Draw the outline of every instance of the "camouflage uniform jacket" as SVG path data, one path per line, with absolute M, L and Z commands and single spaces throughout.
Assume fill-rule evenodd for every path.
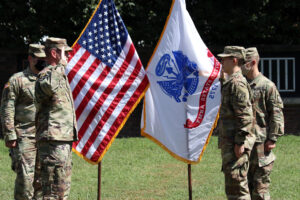
M 251 93 L 250 88 L 246 80 L 242 75 L 241 70 L 229 76 L 227 80 L 221 80 L 222 87 L 221 92 L 222 95 L 220 112 L 219 131 L 219 144 L 221 148 L 223 145 L 244 144 L 246 149 L 251 150 L 254 144 L 255 138 L 253 131 L 253 113 L 251 101 Z
M 35 89 L 36 100 L 37 114 L 36 118 L 37 136 L 37 140 L 68 141 L 73 141 L 77 140 L 77 128 L 72 93 L 69 85 L 68 80 L 64 72 L 65 70 L 64 66 L 59 64 L 60 65 L 54 66 L 50 65 L 43 70 L 38 74 L 38 78 Z
M 37 76 L 28 68 L 21 72 L 14 74 L 5 85 L 3 92 L 1 106 L 1 117 L 3 133 L 5 141 L 15 140 L 20 137 L 35 137 L 35 119 L 36 109 L 34 103 L 34 94 L 35 84 Z
M 250 86 L 253 94 L 254 108 L 256 115 L 255 131 L 256 139 L 256 143 L 264 144 L 266 140 L 270 140 L 276 142 L 278 137 L 284 135 L 284 118 L 282 110 L 283 108 L 283 103 L 281 99 L 280 95 L 274 83 L 261 74 L 260 74 L 254 79 L 249 82 Z M 269 154 L 265 153 L 260 159 L 260 164 L 263 165 L 267 164 L 275 160 L 275 156 L 271 151 Z M 262 153 L 263 147 L 258 152 Z
M 256 111 L 256 122 L 255 126 L 256 142 L 260 143 L 264 143 L 266 140 L 270 140 L 276 142 L 278 137 L 284 135 L 284 121 L 282 109 L 283 109 L 283 103 L 281 99 L 280 95 L 274 83 L 261 74 L 253 80 L 249 82 L 253 94 L 255 113 Z

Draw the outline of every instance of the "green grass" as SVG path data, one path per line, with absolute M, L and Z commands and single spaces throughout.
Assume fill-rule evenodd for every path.
M 102 161 L 102 194 L 101 196 L 103 200 L 130 200 L 134 199 L 139 200 L 179 200 L 188 199 L 187 170 L 188 165 L 175 159 L 153 142 L 145 138 L 124 138 L 122 139 L 116 139 Z M 273 200 L 296 200 L 300 199 L 300 136 L 283 136 L 278 142 L 275 151 L 277 158 L 272 174 L 271 195 Z M 217 148 L 217 138 L 213 136 L 200 163 L 196 165 L 192 165 L 193 193 L 193 199 L 210 200 L 221 200 L 226 199 L 224 191 L 224 177 L 220 170 L 221 163 L 220 152 Z M 91 165 L 74 154 L 73 159 L 73 167 L 72 184 L 70 200 L 88 200 L 97 198 L 97 166 Z M 0 144 L 0 199 L 8 200 L 13 198 L 13 189 L 15 175 L 10 169 L 10 160 L 8 156 L 8 151 L 1 139 Z

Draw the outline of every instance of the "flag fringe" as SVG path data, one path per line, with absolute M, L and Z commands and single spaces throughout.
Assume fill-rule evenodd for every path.
M 89 163 L 95 165 L 99 163 L 95 162 L 94 162 L 90 160 L 85 157 L 79 152 L 74 148 L 72 148 L 72 150 L 75 154 Z
M 191 161 L 181 157 L 177 155 L 171 151 L 165 146 L 153 137 L 145 132 L 143 131 L 141 131 L 141 135 L 151 140 L 158 145 L 163 149 L 166 151 L 172 156 L 178 160 L 184 162 L 188 164 L 197 164 L 198 162 L 199 161 L 194 162 L 196 161 Z
M 198 163 L 201 161 L 203 154 L 206 149 L 207 146 L 209 142 L 213 132 L 217 125 L 219 117 L 219 111 L 218 111 L 215 121 L 209 134 L 205 144 L 200 155 L 199 160 L 198 158 Z
M 110 147 L 112 143 L 119 133 L 127 121 L 133 111 L 144 96 L 146 92 L 149 87 L 149 84 L 148 84 L 144 91 L 141 94 L 138 99 L 130 110 L 125 118 L 117 130 L 104 150 L 102 154 L 99 159 L 95 162 L 87 158 L 74 148 L 72 148 L 72 151 L 80 157 L 91 164 L 95 165 L 99 163 L 102 159 L 103 157 Z M 91 16 L 86 25 L 82 31 L 79 36 L 73 44 L 72 47 L 76 44 L 82 35 L 85 31 L 92 19 L 97 11 L 99 7 L 102 2 L 102 0 L 100 0 L 92 15 Z
M 91 164 L 95 165 L 99 163 L 101 161 L 105 154 L 108 150 L 115 139 L 119 133 L 120 131 L 123 127 L 132 113 L 139 103 L 144 96 L 149 86 L 149 83 L 148 86 L 146 88 L 135 103 L 129 112 L 126 117 L 121 124 L 114 135 L 111 139 L 109 143 L 107 145 L 100 157 L 97 161 L 98 162 L 94 162 L 85 157 L 79 152 L 76 149 L 72 148 L 74 153 L 78 154 L 77 155 Z
M 156 139 L 147 133 L 145 132 L 146 126 L 146 112 L 145 105 L 146 101 L 144 98 L 143 110 L 144 118 L 144 125 L 142 129 L 141 130 L 141 135 L 145 137 L 146 137 L 154 142 L 166 151 L 172 156 L 177 159 L 177 160 L 182 161 L 188 164 L 197 164 L 201 161 L 203 154 L 206 149 L 207 145 L 208 145 L 212 134 L 214 129 L 216 128 L 218 122 L 219 116 L 219 114 L 220 108 L 217 114 L 216 118 L 208 136 L 205 144 L 199 157 L 197 161 L 191 161 L 187 159 L 181 157 L 177 155 L 171 151 L 169 149 Z
M 214 129 L 217 125 L 217 124 L 219 117 L 219 110 L 217 115 L 211 130 L 209 134 L 205 144 L 199 157 L 197 161 L 191 161 L 181 157 L 177 155 L 171 151 L 165 146 L 153 137 L 145 132 L 146 126 L 146 115 L 145 102 L 146 100 L 144 99 L 143 109 L 144 113 L 143 111 L 144 116 L 143 117 L 144 121 L 144 125 L 142 129 L 141 130 L 141 135 L 151 140 L 157 144 L 162 148 L 167 151 L 170 155 L 179 160 L 189 164 L 195 164 L 199 163 L 207 146 L 209 142 Z M 161 34 L 158 42 L 150 59 L 148 62 L 146 69 L 146 71 L 151 62 L 155 54 L 163 36 L 169 21 L 169 19 L 173 10 L 175 0 L 172 0 L 172 4 L 163 30 Z M 147 89 L 144 91 L 147 91 L 148 87 Z
M 101 156 L 98 160 L 97 163 L 99 163 L 102 159 L 105 154 L 110 147 L 112 143 L 119 133 L 120 131 L 123 127 L 132 113 L 135 109 L 136 107 L 144 96 L 149 86 L 149 83 L 148 85 L 138 99 L 135 103 L 134 105 L 129 112 L 126 117 L 121 124 L 117 130 L 115 134 L 103 152 Z
M 89 19 L 86 25 L 82 31 L 79 36 L 75 41 L 72 46 L 72 48 L 73 48 L 80 38 L 88 26 L 94 16 L 98 9 L 102 1 L 103 0 L 100 0 L 97 6 L 94 10 L 93 13 Z M 81 158 L 85 160 L 91 164 L 95 165 L 99 163 L 98 162 L 94 162 L 88 159 L 82 155 L 82 154 L 72 147 L 72 151 L 76 154 Z

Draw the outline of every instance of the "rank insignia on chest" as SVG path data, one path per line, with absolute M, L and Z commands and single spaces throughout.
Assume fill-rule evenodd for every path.
M 39 80 L 43 80 L 48 77 L 47 73 L 40 73 L 39 76 L 38 80 L 39 78 Z

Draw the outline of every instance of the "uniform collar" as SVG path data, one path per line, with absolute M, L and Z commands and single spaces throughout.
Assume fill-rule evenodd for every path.
M 257 76 L 252 80 L 247 79 L 249 83 L 250 86 L 255 85 L 256 85 L 259 80 L 263 75 L 262 76 L 261 72 L 257 75 L 259 76 Z
M 225 84 L 229 82 L 233 79 L 242 75 L 241 70 L 238 71 L 230 75 L 226 81 L 223 83 Z
M 54 65 L 56 66 L 50 65 L 49 65 L 46 67 L 44 68 L 47 70 L 53 71 L 54 70 L 63 74 L 64 76 L 65 74 L 65 66 L 63 66 L 63 65 L 59 63 L 60 64 Z
M 30 66 L 28 66 L 24 71 L 24 75 L 28 77 L 29 79 L 29 80 L 33 81 L 37 80 L 37 74 L 34 73 L 30 68 Z

